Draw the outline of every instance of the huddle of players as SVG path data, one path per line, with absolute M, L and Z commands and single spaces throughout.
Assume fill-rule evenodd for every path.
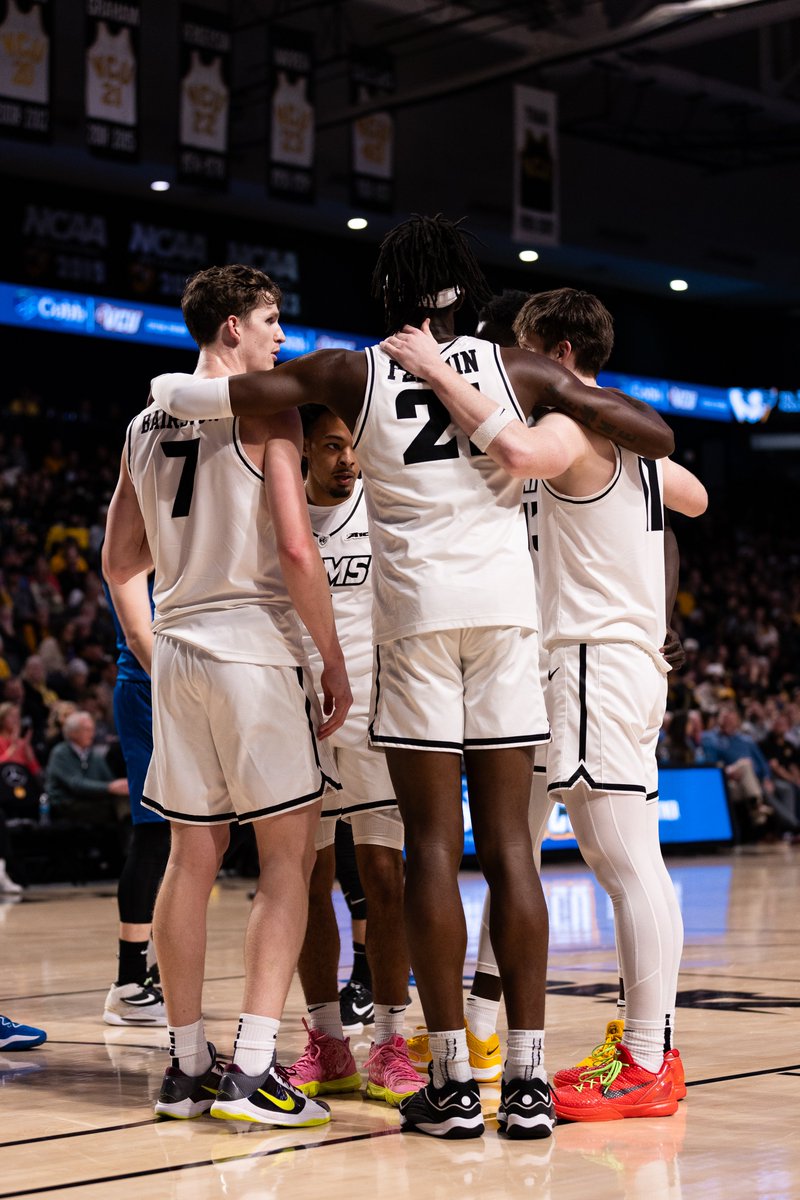
M 319 790 L 292 796 L 292 807 L 313 804 L 341 777 L 357 843 L 395 855 L 390 896 L 377 897 L 370 916 L 385 902 L 397 920 L 403 834 L 389 785 L 397 797 L 406 843 L 405 923 L 427 1028 L 428 1084 L 414 1072 L 402 1034 L 408 964 L 401 938 L 377 969 L 375 1042 L 368 1063 L 368 1093 L 400 1105 L 401 1127 L 444 1137 L 477 1137 L 484 1128 L 460 986 L 466 940 L 456 878 L 461 855 L 460 768 L 464 755 L 479 856 L 489 883 L 492 954 L 506 998 L 509 1030 L 497 1123 L 511 1137 L 547 1137 L 555 1120 L 669 1114 L 677 1105 L 677 1055 L 664 1058 L 665 1017 L 671 1028 L 681 943 L 680 916 L 658 846 L 655 743 L 665 700 L 663 503 L 695 516 L 705 507 L 705 492 L 692 476 L 667 460 L 672 437 L 654 413 L 593 385 L 610 349 L 610 318 L 595 299 L 566 289 L 527 301 L 514 326 L 522 351 L 454 334 L 454 315 L 463 299 L 486 300 L 488 293 L 463 232 L 441 219 L 414 218 L 387 236 L 376 270 L 376 290 L 384 294 L 390 338 L 361 355 L 324 351 L 275 372 L 233 359 L 227 369 L 154 379 L 152 411 L 181 447 L 164 455 L 185 460 L 170 492 L 172 522 L 182 481 L 205 435 L 223 426 L 222 440 L 238 448 L 236 415 L 243 425 L 318 398 L 330 412 L 307 427 L 306 454 L 318 435 L 331 458 L 330 478 L 341 492 L 310 508 L 332 593 L 358 592 L 374 576 L 373 634 L 376 646 L 371 700 L 343 724 L 348 699 L 337 677 L 324 676 L 334 653 L 326 620 L 306 622 L 324 657 L 318 684 L 329 718 L 313 738 Z M 565 800 L 582 851 L 613 899 L 628 1013 L 623 1041 L 601 1062 L 549 1089 L 543 1057 L 547 917 L 529 834 L 556 795 Z M 285 1124 L 315 1124 L 329 1119 L 328 1106 L 312 1097 L 357 1088 L 360 1080 L 337 1016 L 336 963 L 319 964 L 312 914 L 299 966 L 310 1015 L 307 1051 L 286 1074 L 261 1052 L 274 1048 L 279 1017 L 243 1012 L 232 1066 L 222 1073 L 213 1053 L 174 1056 L 155 1110 L 174 1116 L 212 1115 Z M 149 542 L 166 525 L 154 454 L 138 475 L 129 434 L 129 466 L 123 461 L 120 487 L 136 494 Z M 539 675 L 539 622 L 532 566 L 521 526 L 522 479 L 542 479 L 536 494 L 547 712 Z M 233 608 L 228 594 L 191 602 L 192 616 L 161 617 L 164 637 L 205 649 L 203 612 Z M 554 736 L 547 758 L 548 801 L 530 804 L 532 747 L 545 743 Z M 178 825 L 204 820 L 168 805 L 156 764 L 145 794 Z M 168 955 L 159 951 L 173 1046 L 185 1032 L 171 1012 Z M 233 641 L 212 648 L 222 662 L 242 664 Z M 390 780 L 375 765 L 382 757 L 364 749 L 368 712 L 370 744 L 385 751 Z M 568 306 L 576 300 L 595 315 L 585 329 Z M 317 862 L 326 850 L 328 819 L 317 826 Z M 325 733 L 333 735 L 336 768 L 322 754 Z M 606 357 L 595 363 L 598 313 Z M 359 506 L 369 514 L 369 529 L 351 523 Z M 219 801 L 208 822 L 234 818 Z M 340 794 L 324 803 L 332 816 L 341 810 Z M 353 447 L 363 474 L 363 496 L 355 475 Z M 552 410 L 528 427 L 534 407 Z M 263 276 L 262 289 L 274 302 L 275 287 Z M 116 570 L 143 565 L 131 554 Z M 373 672 L 351 667 L 360 683 Z M 364 879 L 374 878 L 365 849 Z M 147 521 L 148 486 L 156 501 Z M 262 816 L 250 806 L 238 819 Z

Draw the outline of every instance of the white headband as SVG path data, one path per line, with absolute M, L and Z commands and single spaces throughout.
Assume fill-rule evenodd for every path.
M 457 287 L 450 287 L 437 292 L 435 296 L 425 296 L 421 298 L 420 303 L 421 307 L 428 309 L 436 309 L 445 308 L 453 304 L 458 298 L 461 290 Z

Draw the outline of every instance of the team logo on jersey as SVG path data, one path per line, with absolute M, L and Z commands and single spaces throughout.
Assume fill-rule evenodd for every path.
M 329 537 L 326 535 L 316 535 L 319 545 L 323 546 L 328 543 Z
M 358 586 L 366 582 L 369 572 L 372 555 L 361 555 L 359 556 L 344 556 L 340 558 L 322 558 L 328 577 L 330 588 Z

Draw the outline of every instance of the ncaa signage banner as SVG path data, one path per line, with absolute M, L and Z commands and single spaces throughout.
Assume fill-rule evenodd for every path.
M 557 120 L 557 99 L 554 93 L 517 85 L 514 90 L 513 228 L 511 237 L 534 248 L 538 245 L 558 245 L 560 237 Z
M 203 185 L 210 188 L 224 189 L 228 175 L 231 47 L 230 23 L 223 17 L 185 4 L 181 10 L 181 63 L 178 176 L 181 182 Z
M 51 134 L 51 38 L 50 27 L 52 12 L 49 1 L 33 2 L 27 0 L 0 0 L 0 120 L 0 134 L 26 140 L 47 141 Z
M 375 211 L 390 212 L 394 206 L 394 118 L 388 111 L 375 111 L 354 120 L 351 129 L 351 201 L 354 207 Z M 350 66 L 350 99 L 352 105 L 364 105 L 396 90 L 393 58 L 384 52 L 372 51 L 352 55 Z
M 139 0 L 86 0 L 86 55 L 85 72 L 86 141 L 91 152 L 100 157 L 131 161 L 137 160 L 139 155 L 139 126 L 138 76 L 140 13 Z
M 270 30 L 268 50 L 269 68 L 269 154 L 268 187 L 271 194 L 284 199 L 311 202 L 314 198 L 315 115 L 314 106 L 313 39 L 310 35 L 273 26 Z

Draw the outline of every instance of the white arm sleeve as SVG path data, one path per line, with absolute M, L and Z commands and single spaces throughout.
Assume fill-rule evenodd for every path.
M 223 418 L 232 416 L 227 376 L 212 378 L 203 378 L 183 373 L 172 373 L 159 376 L 151 380 L 151 394 L 157 407 L 174 417 L 185 420 Z

